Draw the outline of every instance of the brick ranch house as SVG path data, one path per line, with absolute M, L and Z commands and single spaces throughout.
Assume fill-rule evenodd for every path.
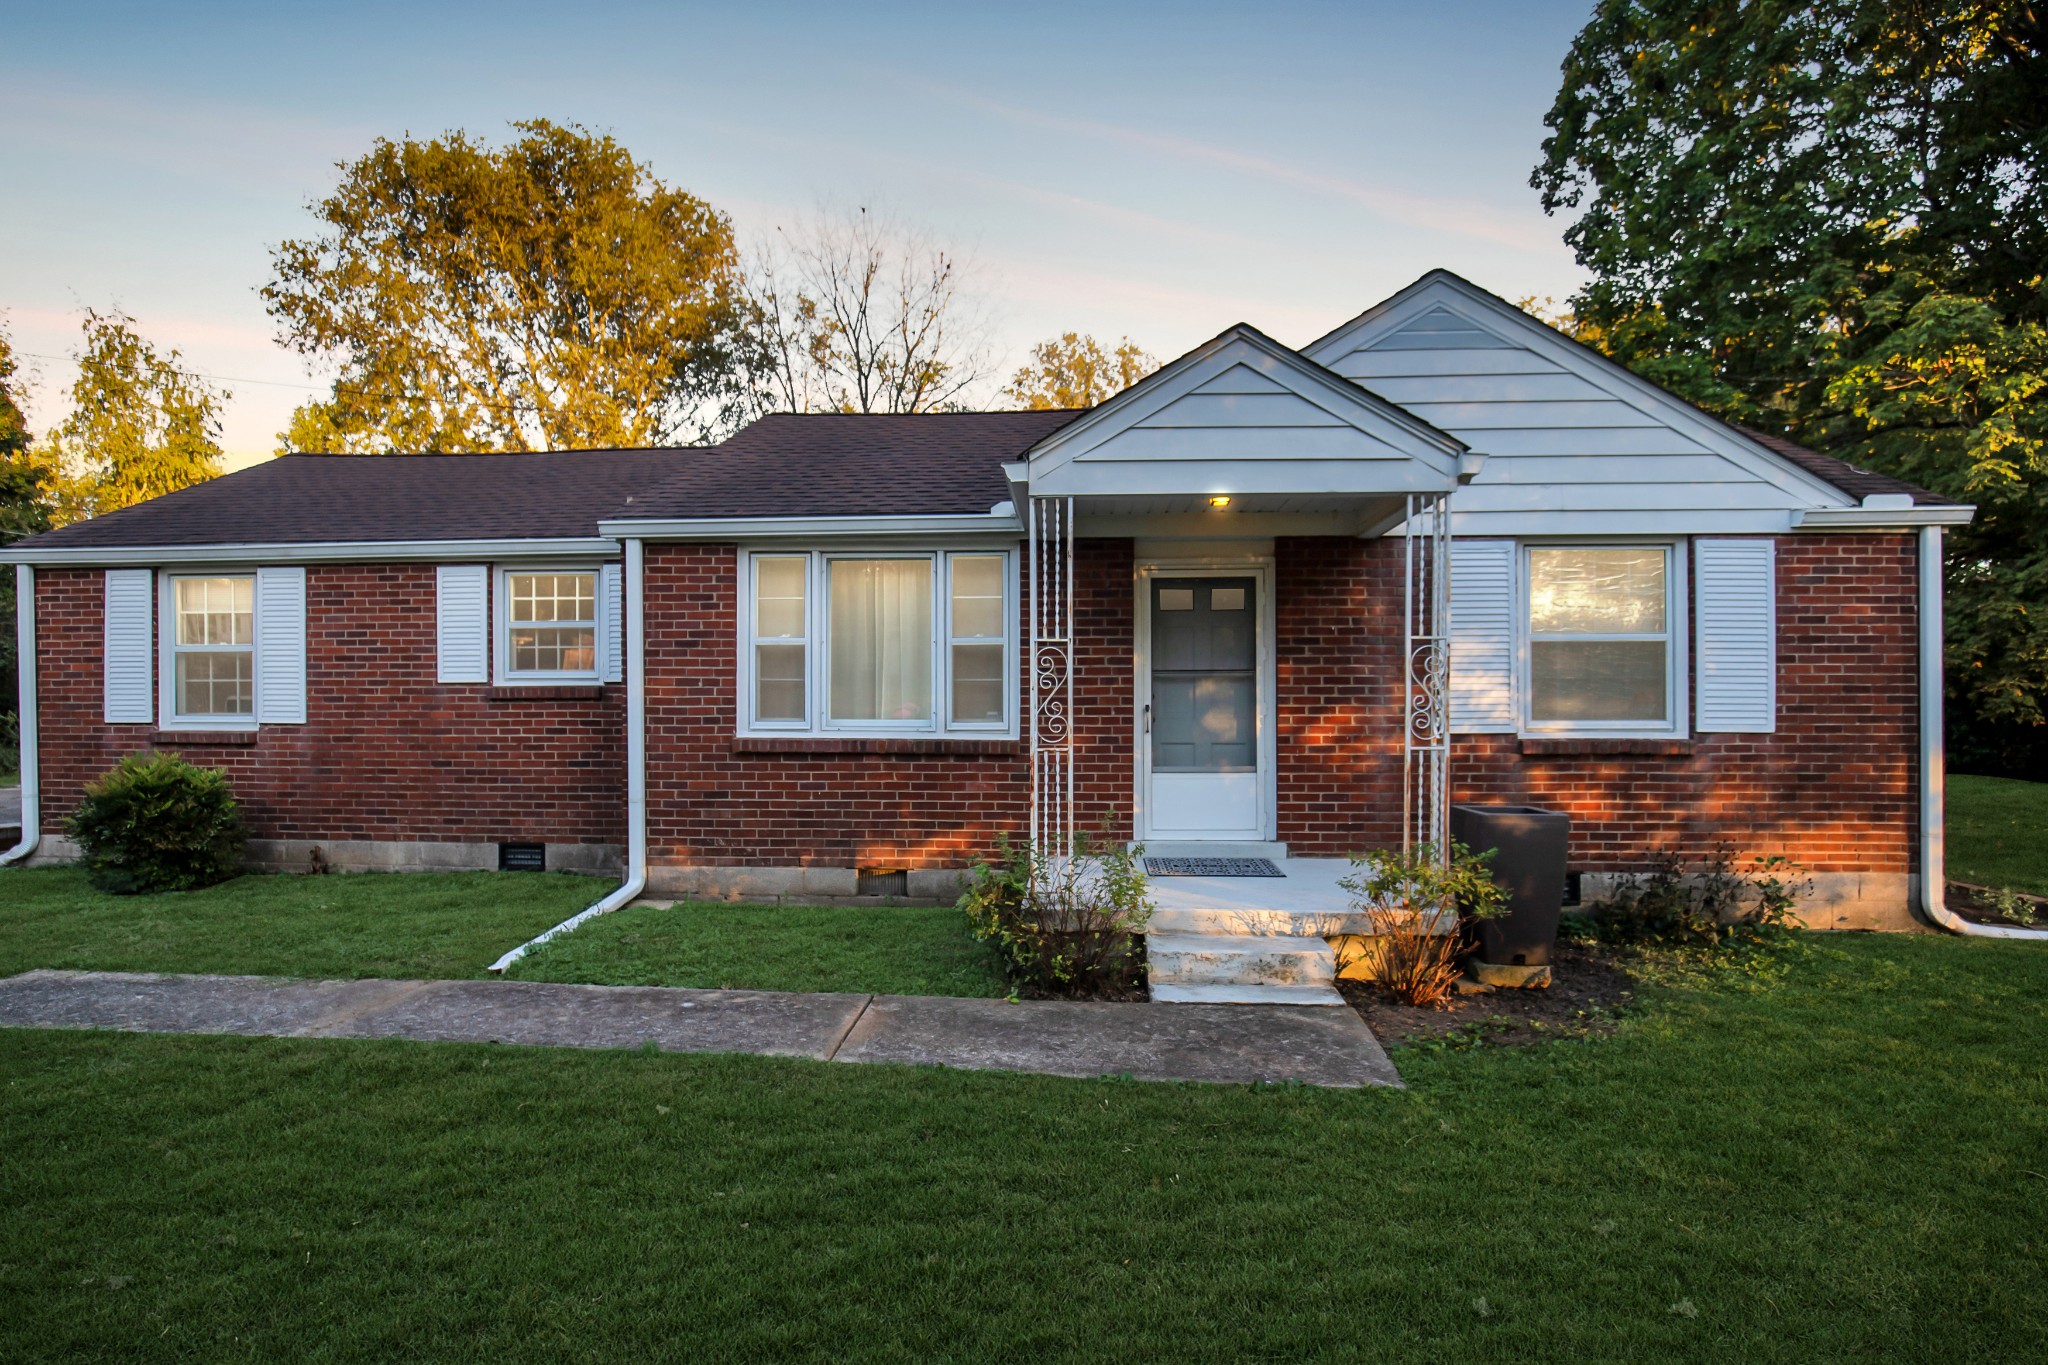
M 1444 799 L 1540 804 L 1572 815 L 1571 867 L 1590 878 L 1641 868 L 1658 850 L 1787 853 L 1815 874 L 1815 923 L 1907 928 L 1940 912 L 1940 535 L 1973 509 L 1706 415 L 1454 275 L 1437 271 L 1297 352 L 1239 325 L 1090 411 L 766 417 L 713 448 L 462 456 L 290 456 L 8 547 L 23 584 L 25 855 L 65 858 L 64 821 L 84 784 L 126 753 L 164 747 L 228 771 L 266 867 L 429 868 L 498 867 L 503 856 L 644 878 L 649 894 L 812 900 L 877 892 L 951 898 L 958 871 L 1008 835 L 1099 829 L 1161 849 L 1334 858 L 1430 832 Z

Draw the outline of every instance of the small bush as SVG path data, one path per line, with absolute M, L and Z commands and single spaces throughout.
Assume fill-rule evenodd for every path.
M 977 866 L 960 901 L 976 938 L 995 947 L 1012 984 L 1035 995 L 1075 998 L 1123 994 L 1135 988 L 1141 966 L 1139 938 L 1150 918 L 1151 906 L 1136 854 L 1113 846 L 1099 847 L 1083 838 L 1069 858 L 1040 855 L 1029 844 L 1013 845 L 1002 839 L 996 860 Z
M 1781 856 L 1753 858 L 1747 870 L 1737 870 L 1731 850 L 1724 846 L 1693 867 L 1673 852 L 1660 855 L 1654 870 L 1625 881 L 1610 898 L 1590 906 L 1581 918 L 1599 941 L 1622 944 L 1654 944 L 1687 947 L 1767 946 L 1781 942 L 1796 931 L 1795 915 L 1798 898 L 1811 884 L 1798 881 L 1799 865 Z
M 1373 978 L 1404 1004 L 1427 1007 L 1442 1004 L 1450 995 L 1464 947 L 1461 924 L 1498 915 L 1505 905 L 1506 893 L 1493 879 L 1488 866 L 1496 851 L 1476 852 L 1456 841 L 1447 867 L 1432 843 L 1419 844 L 1404 854 L 1383 852 L 1353 858 L 1355 871 L 1338 883 L 1352 895 L 1353 906 L 1367 914 L 1374 932 L 1370 940 L 1352 942 L 1339 964 L 1340 974 L 1370 954 Z
M 69 834 L 80 845 L 89 880 L 99 889 L 117 894 L 181 891 L 211 885 L 235 876 L 240 870 L 245 834 L 225 773 L 192 765 L 173 752 L 125 756 L 116 767 L 86 787 L 84 799 L 69 821 Z

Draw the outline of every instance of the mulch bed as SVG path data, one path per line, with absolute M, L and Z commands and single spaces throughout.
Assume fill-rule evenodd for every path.
M 1524 1045 L 1559 1037 L 1576 1037 L 1613 1032 L 1615 1017 L 1633 1002 L 1633 982 L 1598 946 L 1559 942 L 1553 957 L 1553 985 L 1547 989 L 1499 989 L 1484 995 L 1453 995 L 1443 1008 L 1419 1008 L 1398 1003 L 1377 983 L 1348 979 L 1337 982 L 1341 993 L 1383 1044 Z
M 1976 923 L 2012 927 L 2048 927 L 2048 899 L 2021 893 L 2021 899 L 2031 905 L 2035 919 L 2035 925 L 2024 926 L 1999 914 L 1989 901 L 1994 889 L 1963 882 L 1951 880 L 1946 883 L 1945 904 L 1961 917 Z

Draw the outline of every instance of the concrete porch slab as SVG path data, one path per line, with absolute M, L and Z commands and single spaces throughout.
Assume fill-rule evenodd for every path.
M 840 1061 L 891 1062 L 1088 1077 L 1127 1074 L 1140 1080 L 1185 1080 L 1236 1084 L 1289 1080 L 1333 1088 L 1400 1084 L 1399 1076 L 1376 1039 L 1353 1011 L 1311 1007 L 1190 1004 L 1171 1008 L 1076 1002 L 1026 1002 L 936 997 L 877 996 L 837 1054 Z

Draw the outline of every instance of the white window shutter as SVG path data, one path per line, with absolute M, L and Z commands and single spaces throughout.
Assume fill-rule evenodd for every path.
M 304 566 L 259 567 L 255 585 L 255 640 L 256 718 L 260 724 L 305 724 L 307 717 L 307 578 Z
M 490 633 L 488 607 L 488 565 L 444 565 L 437 568 L 437 681 L 444 683 L 480 683 L 489 681 Z
M 622 567 L 615 564 L 605 564 L 600 571 L 600 629 L 602 640 L 602 681 L 610 683 L 620 682 L 623 678 L 624 620 Z
M 108 569 L 104 576 L 104 652 L 103 656 L 104 720 L 111 724 L 151 723 L 155 718 L 153 706 L 153 631 L 154 602 L 153 571 L 149 569 Z
M 1772 733 L 1775 729 L 1776 697 L 1775 542 L 1767 538 L 1697 540 L 1693 547 L 1696 603 L 1696 729 L 1701 732 Z
M 1450 726 L 1452 733 L 1512 733 L 1518 729 L 1515 639 L 1516 592 L 1515 585 L 1516 545 L 1510 540 L 1452 540 L 1450 557 Z

